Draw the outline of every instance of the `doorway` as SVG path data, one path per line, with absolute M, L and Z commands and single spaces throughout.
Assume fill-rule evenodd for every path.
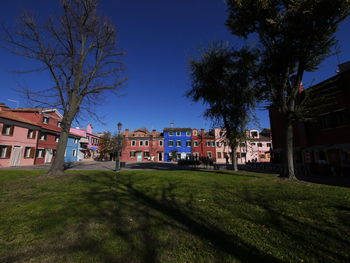
M 163 161 L 163 157 L 162 159 L 163 153 L 162 152 L 158 152 L 158 161 Z
M 136 153 L 137 157 L 137 161 L 139 162 L 142 161 L 142 152 L 138 152 Z
M 11 159 L 10 166 L 18 166 L 20 165 L 21 153 L 22 147 L 18 146 L 14 146 L 13 150 L 12 151 L 12 157 Z

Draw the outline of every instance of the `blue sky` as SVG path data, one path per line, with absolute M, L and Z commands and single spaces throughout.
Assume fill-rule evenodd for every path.
M 126 69 L 125 73 L 128 79 L 121 92 L 124 96 L 116 97 L 109 96 L 103 104 L 94 110 L 103 118 L 104 125 L 92 120 L 95 131 L 116 130 L 116 123 L 121 122 L 124 128 L 135 129 L 141 127 L 160 130 L 169 126 L 169 122 L 174 122 L 176 127 L 211 128 L 211 122 L 202 117 L 204 107 L 199 103 L 193 103 L 183 95 L 190 87 L 188 61 L 198 53 L 198 49 L 205 47 L 212 41 L 228 41 L 234 45 L 239 46 L 243 43 L 230 34 L 224 25 L 226 17 L 226 8 L 223 0 L 180 0 L 176 1 L 164 0 L 101 0 L 100 11 L 103 15 L 110 17 L 117 28 L 120 48 L 126 51 L 124 59 Z M 16 103 L 7 100 L 18 100 L 20 108 L 26 106 L 26 102 L 14 91 L 21 85 L 34 88 L 51 86 L 51 80 L 44 74 L 18 75 L 10 71 L 30 68 L 34 63 L 25 58 L 15 56 L 0 49 L 0 101 L 12 107 L 16 107 Z M 0 22 L 12 26 L 23 10 L 31 10 L 41 17 L 57 12 L 58 1 L 50 0 L 3 0 L 0 12 Z M 350 60 L 350 40 L 348 36 L 350 23 L 349 19 L 341 25 L 337 35 L 341 54 L 329 58 L 320 65 L 320 69 L 315 72 L 306 74 L 304 80 L 306 86 L 323 80 L 335 74 L 338 62 L 342 63 Z M 257 111 L 261 127 L 269 127 L 268 115 L 266 111 Z M 89 121 L 80 123 L 80 127 L 85 127 Z

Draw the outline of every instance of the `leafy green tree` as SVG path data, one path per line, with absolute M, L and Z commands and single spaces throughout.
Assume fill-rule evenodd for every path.
M 194 101 L 202 101 L 208 107 L 203 115 L 212 120 L 216 125 L 220 125 L 223 129 L 231 147 L 231 157 L 233 169 L 237 171 L 237 148 L 240 140 L 246 136 L 246 129 L 247 125 L 251 119 L 253 110 L 255 106 L 257 95 L 255 87 L 255 78 L 254 74 L 257 55 L 254 50 L 249 50 L 246 48 L 236 51 L 226 45 L 220 44 L 214 44 L 202 53 L 200 59 L 190 61 L 191 70 L 192 88 L 187 92 L 187 96 Z
M 261 59 L 263 82 L 268 100 L 284 116 L 284 135 L 285 149 L 284 153 L 285 167 L 282 175 L 291 179 L 296 179 L 294 170 L 293 149 L 293 124 L 298 120 L 302 119 L 307 109 L 305 101 L 308 97 L 300 98 L 299 93 L 305 71 L 314 71 L 323 60 L 331 54 L 332 48 L 337 42 L 333 34 L 337 31 L 339 23 L 349 16 L 350 0 L 228 0 L 228 18 L 226 24 L 233 34 L 245 38 L 250 37 L 257 37 L 259 42 L 258 47 L 261 52 Z

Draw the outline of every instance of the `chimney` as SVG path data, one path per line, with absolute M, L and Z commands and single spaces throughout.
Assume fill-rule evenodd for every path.
M 174 123 L 172 121 L 170 124 L 170 127 L 174 127 Z
M 124 135 L 126 136 L 124 137 L 128 137 L 129 135 L 129 129 L 125 129 Z
M 202 128 L 201 131 L 201 136 L 204 137 L 205 135 L 205 129 Z
M 152 132 L 152 136 L 155 137 L 156 135 L 156 129 L 153 129 Z

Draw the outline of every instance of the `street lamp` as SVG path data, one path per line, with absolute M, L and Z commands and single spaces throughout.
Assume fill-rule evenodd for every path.
M 122 123 L 118 122 L 117 127 L 118 130 L 117 145 L 116 162 L 115 171 L 119 171 L 121 169 L 120 164 L 119 154 L 120 150 L 120 142 L 121 144 L 120 132 L 122 128 Z

